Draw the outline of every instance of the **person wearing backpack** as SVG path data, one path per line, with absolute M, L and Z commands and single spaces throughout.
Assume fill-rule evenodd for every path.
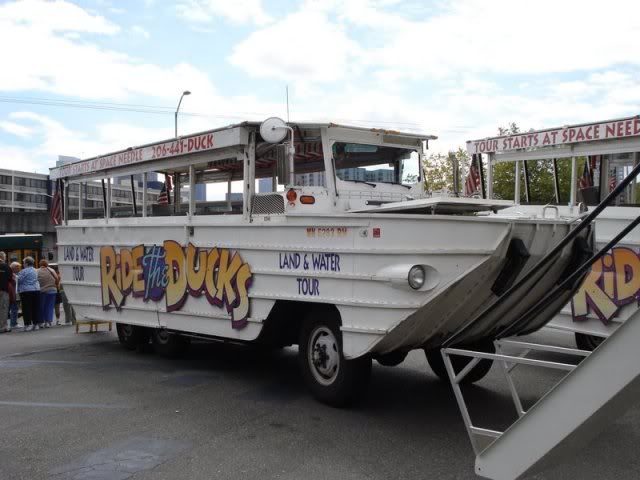
M 55 302 L 59 286 L 59 278 L 56 272 L 49 266 L 47 261 L 43 259 L 39 263 L 40 268 L 38 270 L 38 281 L 40 285 L 40 317 L 41 327 L 48 328 L 52 326 Z

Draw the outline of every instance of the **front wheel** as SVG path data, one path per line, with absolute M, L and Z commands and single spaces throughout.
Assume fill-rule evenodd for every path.
M 345 360 L 342 351 L 342 339 L 337 320 L 317 315 L 311 315 L 307 320 L 302 328 L 299 345 L 299 359 L 304 380 L 314 397 L 323 403 L 336 407 L 341 407 L 351 404 L 360 399 L 366 390 L 369 381 L 371 370 L 371 358 L 366 356 L 351 360 Z
M 190 344 L 190 339 L 181 335 L 169 332 L 165 329 L 155 329 L 151 336 L 154 349 L 160 354 L 169 357 L 178 357 L 184 355 Z
M 119 341 L 127 350 L 135 350 L 149 343 L 149 333 L 147 328 L 128 324 L 118 323 L 116 325 L 116 329 Z

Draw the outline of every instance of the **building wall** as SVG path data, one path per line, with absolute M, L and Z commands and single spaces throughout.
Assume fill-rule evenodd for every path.
M 0 169 L 0 211 L 11 212 L 28 212 L 32 211 L 49 212 L 51 196 L 54 192 L 54 182 L 50 181 L 48 175 L 18 171 Z M 84 207 L 89 208 L 103 208 L 103 198 L 101 182 L 87 182 L 83 194 L 85 200 Z M 112 205 L 116 206 L 123 205 L 132 205 L 133 198 L 129 182 L 129 186 L 112 185 Z M 71 184 L 69 192 L 69 209 L 77 210 L 79 202 L 79 184 Z M 159 190 L 153 189 L 147 189 L 147 200 L 152 203 L 157 201 Z M 138 204 L 142 205 L 142 188 L 137 188 L 136 195 Z
M 47 211 L 49 207 L 50 181 L 47 175 L 34 173 L 0 169 L 0 211 L 9 212 L 42 211 Z

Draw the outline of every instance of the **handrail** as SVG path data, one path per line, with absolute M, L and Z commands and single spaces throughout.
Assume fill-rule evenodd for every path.
M 514 292 L 518 289 L 533 276 L 537 273 L 570 243 L 580 233 L 591 224 L 596 217 L 640 174 L 640 162 L 607 196 L 603 201 L 598 204 L 595 208 L 548 253 L 528 272 L 517 282 L 508 289 L 493 303 L 486 308 L 479 314 L 467 322 L 449 337 L 442 345 L 446 348 L 452 346 L 456 340 L 471 328 L 475 324 L 477 320 L 485 316 L 493 311 L 505 301 Z

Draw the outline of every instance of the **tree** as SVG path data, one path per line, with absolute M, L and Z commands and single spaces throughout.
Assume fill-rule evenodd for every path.
M 425 162 L 424 168 L 425 174 L 425 189 L 429 191 L 434 191 L 446 189 L 450 191 L 454 191 L 453 172 L 454 169 L 453 158 L 458 159 L 459 179 L 458 191 L 463 193 L 464 183 L 469 170 L 470 160 L 469 155 L 465 149 L 459 148 L 458 150 L 449 154 L 436 153 L 429 155 Z
M 556 203 L 554 185 L 553 160 L 526 161 L 529 174 L 529 203 L 538 204 Z M 493 189 L 495 198 L 513 200 L 515 191 L 515 162 L 504 162 L 494 165 L 493 176 Z M 557 159 L 557 171 L 560 197 L 558 203 L 564 204 L 569 202 L 571 183 L 571 159 Z M 499 135 L 513 135 L 522 133 L 516 123 L 511 122 L 507 128 L 499 127 L 498 131 Z M 520 202 L 525 203 L 526 199 L 525 195 L 524 164 L 520 163 Z M 577 157 L 577 183 L 582 173 L 586 162 L 586 157 Z

